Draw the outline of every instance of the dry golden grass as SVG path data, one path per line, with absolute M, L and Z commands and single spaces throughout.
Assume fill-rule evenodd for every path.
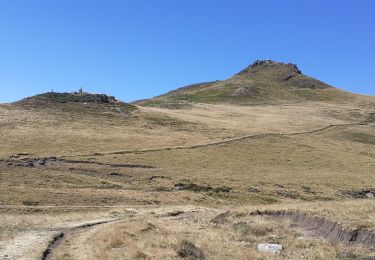
M 44 109 L 32 109 L 25 107 L 6 105 L 0 106 L 0 156 L 9 156 L 16 153 L 23 152 L 30 153 L 36 156 L 91 154 L 97 152 L 107 152 L 121 150 L 140 150 L 179 146 L 188 146 L 192 145 L 210 143 L 246 135 L 266 133 L 285 133 L 305 131 L 316 129 L 332 124 L 348 123 L 363 120 L 368 112 L 367 106 L 361 108 L 356 105 L 332 105 L 325 103 L 309 103 L 279 106 L 253 106 L 207 105 L 209 104 L 196 105 L 191 108 L 183 110 L 170 110 L 154 108 L 141 108 L 130 115 L 114 114 L 76 114 L 58 110 Z
M 365 120 L 372 111 L 368 105 L 311 103 L 268 106 L 197 105 L 181 110 L 172 110 L 156 108 L 141 108 L 131 115 L 121 116 L 114 114 L 77 116 L 54 110 L 33 110 L 11 106 L 0 106 L 0 251 L 29 235 L 36 241 L 42 241 L 37 248 L 32 243 L 29 251 L 36 257 L 56 229 L 109 217 L 126 217 L 119 222 L 97 226 L 72 233 L 55 255 L 55 259 L 173 259 L 177 257 L 176 247 L 181 240 L 187 239 L 203 250 L 208 259 L 266 259 L 275 257 L 256 252 L 257 243 L 278 241 L 286 247 L 281 257 L 287 259 L 335 259 L 347 254 L 365 256 L 369 253 L 363 248 L 350 248 L 347 253 L 343 247 L 305 235 L 306 240 L 295 239 L 306 231 L 291 226 L 289 222 L 259 217 L 245 219 L 232 215 L 226 223 L 216 226 L 210 223 L 211 219 L 228 209 L 239 213 L 259 209 L 286 209 L 307 211 L 343 223 L 346 227 L 375 229 L 373 199 L 352 199 L 364 189 L 375 189 L 375 170 L 374 122 L 364 125 L 345 125 Z M 89 161 L 87 163 L 57 162 L 51 165 L 30 167 L 17 166 L 22 158 L 14 159 L 12 165 L 7 165 L 8 156 L 23 152 L 30 153 L 24 157 L 56 156 L 69 155 L 69 159 Z M 193 145 L 202 145 L 244 136 L 268 133 L 293 133 L 302 132 L 296 135 L 268 135 L 248 138 L 211 146 L 188 148 Z M 143 150 L 183 146 L 187 148 L 116 154 L 110 152 L 125 150 Z M 237 222 L 252 222 L 245 236 L 233 227 Z M 188 212 L 182 218 L 165 216 L 167 212 L 180 209 Z M 153 168 L 120 167 L 106 164 L 137 164 Z M 333 124 L 343 125 L 312 133 L 303 133 Z M 139 212 L 132 218 L 124 213 L 131 206 Z
M 299 259 L 303 258 L 310 259 L 341 259 L 347 256 L 357 257 L 366 256 L 371 256 L 372 252 L 360 247 L 350 247 L 332 244 L 326 241 L 316 238 L 306 231 L 293 225 L 288 220 L 277 220 L 270 218 L 242 215 L 237 212 L 233 214 L 229 213 L 227 217 L 222 217 L 220 222 L 216 224 L 211 221 L 221 215 L 223 211 L 206 208 L 186 208 L 184 212 L 177 216 L 169 216 L 168 213 L 177 211 L 159 208 L 154 211 L 144 212 L 131 218 L 112 224 L 107 224 L 73 234 L 67 238 L 68 242 L 64 243 L 57 252 L 56 259 L 163 259 L 178 259 L 178 245 L 183 239 L 191 242 L 203 251 L 206 259 Z M 257 251 L 257 245 L 263 242 L 281 243 L 284 248 L 281 255 L 264 254 Z M 185 209 L 179 206 L 178 210 Z

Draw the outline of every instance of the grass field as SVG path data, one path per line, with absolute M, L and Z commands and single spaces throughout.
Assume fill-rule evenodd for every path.
M 250 212 L 283 210 L 306 213 L 339 223 L 348 230 L 375 230 L 374 206 L 375 184 L 375 133 L 374 98 L 357 96 L 353 102 L 308 101 L 267 104 L 238 105 L 226 103 L 193 103 L 180 107 L 145 107 L 128 105 L 96 96 L 77 101 L 65 95 L 46 100 L 37 98 L 0 106 L 0 259 L 39 259 L 53 237 L 65 231 L 62 243 L 53 249 L 52 259 L 176 259 L 180 258 L 201 259 L 302 259 L 352 259 L 375 256 L 372 246 L 353 245 L 332 241 L 288 219 L 279 219 L 269 216 L 251 215 Z M 284 247 L 280 255 L 257 252 L 257 245 L 264 242 L 281 243 Z M 84 225 L 97 222 L 102 224 Z

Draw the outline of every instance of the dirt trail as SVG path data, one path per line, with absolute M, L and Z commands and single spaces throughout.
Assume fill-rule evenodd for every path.
M 0 251 L 0 259 L 5 260 L 33 259 L 37 259 L 41 257 L 41 259 L 51 259 L 55 249 L 60 245 L 68 234 L 77 230 L 83 229 L 98 225 L 113 222 L 121 220 L 119 219 L 104 219 L 100 220 L 97 220 L 93 222 L 88 222 L 59 229 L 53 229 L 35 230 L 25 231 L 18 234 L 14 239 L 5 242 L 8 242 L 3 245 Z
M 181 146 L 161 148 L 150 149 L 140 150 L 127 150 L 108 152 L 98 152 L 90 154 L 86 154 L 68 155 L 62 156 L 62 158 L 69 158 L 79 156 L 102 156 L 106 155 L 127 154 L 139 154 L 151 152 L 156 152 L 174 150 L 182 150 L 195 149 L 205 147 L 215 146 L 225 144 L 232 143 L 248 139 L 252 139 L 269 137 L 273 137 L 294 136 L 299 135 L 312 134 L 322 132 L 333 128 L 340 127 L 346 127 L 363 125 L 367 125 L 375 122 L 375 113 L 370 115 L 367 119 L 359 122 L 344 124 L 333 124 L 320 128 L 308 131 L 288 133 L 275 133 L 255 134 L 234 138 L 217 142 L 205 144 L 201 144 L 188 146 Z
M 8 260 L 19 259 L 25 259 L 36 258 L 38 254 L 38 251 L 42 250 L 41 246 L 47 244 L 51 238 L 51 237 L 56 235 L 56 232 L 52 231 L 46 231 L 32 230 L 30 231 L 22 232 L 12 240 L 8 242 L 6 246 L 0 251 L 0 259 Z
M 85 223 L 80 225 L 67 228 L 60 230 L 52 239 L 49 243 L 47 247 L 43 252 L 41 259 L 44 260 L 51 260 L 55 251 L 68 235 L 73 232 L 79 230 L 95 226 L 108 223 L 115 222 L 120 220 L 122 219 L 110 219 L 108 220 L 102 220 L 94 222 Z

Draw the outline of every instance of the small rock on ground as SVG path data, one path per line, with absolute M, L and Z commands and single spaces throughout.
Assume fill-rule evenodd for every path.
M 282 248 L 283 249 L 281 245 L 277 244 L 273 244 L 263 243 L 258 245 L 258 251 L 261 252 L 277 254 L 281 253 Z

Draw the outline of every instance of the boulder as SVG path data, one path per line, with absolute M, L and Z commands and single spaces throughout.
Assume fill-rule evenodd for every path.
M 283 248 L 282 246 L 278 244 L 273 244 L 263 243 L 258 245 L 258 251 L 261 252 L 267 253 L 280 254 Z
M 38 160 L 38 165 L 44 165 L 42 166 L 46 165 L 46 160 L 45 159 L 42 159 Z
M 34 167 L 35 166 L 33 162 L 29 161 L 31 162 L 28 162 L 27 167 Z

